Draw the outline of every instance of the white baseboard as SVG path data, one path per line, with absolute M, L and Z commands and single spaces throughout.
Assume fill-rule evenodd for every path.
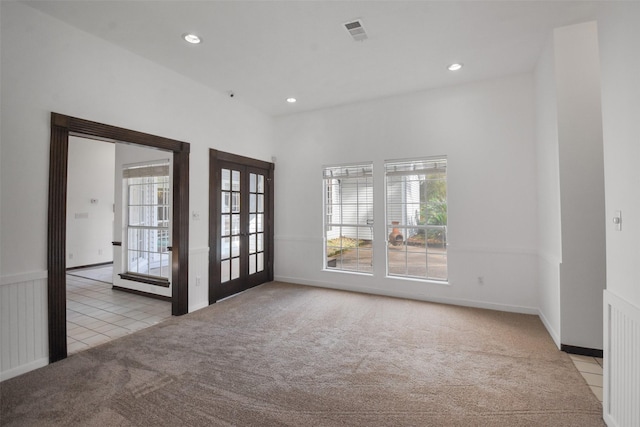
M 502 304 L 480 301 L 452 298 L 446 298 L 426 296 L 393 290 L 384 290 L 382 289 L 341 284 L 333 282 L 324 282 L 284 276 L 275 276 L 274 280 L 288 283 L 305 285 L 340 290 L 407 299 L 453 305 L 494 310 L 499 311 L 527 314 L 538 315 L 539 312 L 537 308 Z
M 9 379 L 23 374 L 28 372 L 45 366 L 49 364 L 49 359 L 46 357 L 30 362 L 26 364 L 15 367 L 6 371 L 0 372 L 0 381 L 4 381 Z
M 561 347 L 561 343 L 559 334 L 555 330 L 545 316 L 541 310 L 538 310 L 538 315 L 546 329 L 549 334 L 558 348 L 559 350 Z

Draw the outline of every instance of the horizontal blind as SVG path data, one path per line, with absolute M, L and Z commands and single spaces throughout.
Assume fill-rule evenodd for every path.
M 144 177 L 169 176 L 169 166 L 168 161 L 167 163 L 157 164 L 153 164 L 141 166 L 130 167 L 123 170 L 123 178 L 137 178 Z
M 365 164 L 342 166 L 328 166 L 323 168 L 323 175 L 325 179 L 335 179 L 354 178 L 373 177 L 373 165 L 369 163 Z
M 389 161 L 385 162 L 385 172 L 387 176 L 398 175 L 416 175 L 438 173 L 442 173 L 446 172 L 447 164 L 447 157 L 438 157 L 436 158 L 432 158 L 412 160 L 394 161 Z

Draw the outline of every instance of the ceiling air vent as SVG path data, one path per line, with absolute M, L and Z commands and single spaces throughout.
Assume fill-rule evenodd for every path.
M 344 24 L 345 27 L 355 41 L 362 41 L 367 39 L 368 37 L 363 26 L 362 21 L 358 19 Z

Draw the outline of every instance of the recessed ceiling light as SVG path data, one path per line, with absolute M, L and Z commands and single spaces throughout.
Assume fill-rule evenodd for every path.
M 298 100 L 296 98 L 290 97 L 291 98 L 287 98 L 286 101 L 289 103 L 294 103 Z
M 463 66 L 463 64 L 461 63 L 454 63 L 448 66 L 448 68 L 449 71 L 456 71 L 460 70 Z
M 186 33 L 182 35 L 182 38 L 189 43 L 193 44 L 197 44 L 201 43 L 201 39 L 196 35 L 191 33 Z

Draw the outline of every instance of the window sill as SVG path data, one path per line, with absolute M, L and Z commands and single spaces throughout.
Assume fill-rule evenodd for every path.
M 119 275 L 122 279 L 142 283 L 168 288 L 170 284 L 168 280 L 163 278 L 157 278 L 149 276 L 134 274 L 136 273 L 123 273 Z
M 442 285 L 449 286 L 450 284 L 449 280 L 444 281 L 432 279 L 428 279 L 419 277 L 408 276 L 390 275 L 388 274 L 384 277 L 388 279 L 399 280 L 417 282 L 432 284 L 437 285 Z
M 373 276 L 373 272 L 358 271 L 350 270 L 344 270 L 340 269 L 328 268 L 324 267 L 322 271 L 324 272 L 341 273 L 357 275 L 369 276 Z

